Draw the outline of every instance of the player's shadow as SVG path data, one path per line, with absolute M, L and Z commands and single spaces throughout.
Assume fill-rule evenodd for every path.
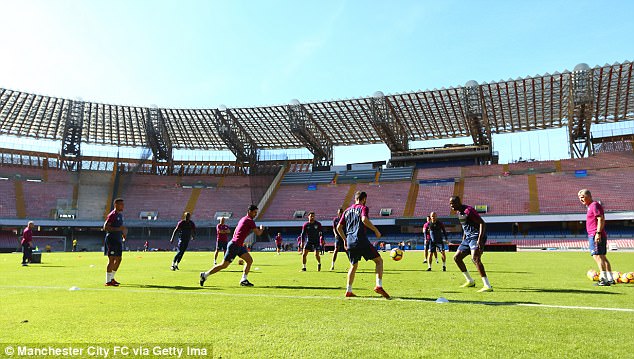
M 489 273 L 489 272 L 494 273 L 504 273 L 521 274 L 534 274 L 533 272 L 519 271 L 501 271 L 491 270 L 487 269 L 486 272 Z
M 340 291 L 346 289 L 343 287 L 335 287 L 313 286 L 309 286 L 289 285 L 276 285 L 272 286 L 258 286 L 258 288 L 265 288 L 280 289 L 301 290 L 335 290 Z
M 130 288 L 132 287 L 136 288 L 149 289 L 162 289 L 175 290 L 192 291 L 206 289 L 214 289 L 210 287 L 205 288 L 200 286 L 184 286 L 176 285 L 172 286 L 164 285 L 158 285 L 144 284 L 140 285 L 134 284 L 122 284 L 121 287 L 126 287 Z
M 550 293 L 556 293 L 577 294 L 581 294 L 585 295 L 589 294 L 604 295 L 618 295 L 622 293 L 609 292 L 602 290 L 587 290 L 581 289 L 559 288 L 539 288 L 525 287 L 523 288 L 505 288 L 507 289 L 522 292 L 527 292 Z
M 44 264 L 38 265 L 33 265 L 29 264 L 29 266 L 35 267 L 39 267 L 56 268 L 64 268 L 67 266 L 61 265 L 48 265 Z
M 475 304 L 493 306 L 512 306 L 520 304 L 539 304 L 541 303 L 526 301 L 486 301 L 464 300 L 449 300 L 448 304 L 449 303 L 460 304 Z M 412 301 L 429 302 L 436 302 L 437 298 L 412 297 L 394 297 L 397 299 Z

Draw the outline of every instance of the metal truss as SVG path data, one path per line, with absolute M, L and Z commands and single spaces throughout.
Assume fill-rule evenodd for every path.
M 311 114 L 307 112 L 299 101 L 294 100 L 287 107 L 288 121 L 291 131 L 295 137 L 299 139 L 304 145 L 313 155 L 313 168 L 332 166 L 333 162 L 333 146 L 329 139 L 324 132 L 315 122 Z
M 510 133 L 568 126 L 573 156 L 588 155 L 592 149 L 588 145 L 590 125 L 595 124 L 634 120 L 634 84 L 632 80 L 632 62 L 617 63 L 586 69 L 587 84 L 585 88 L 589 97 L 583 104 L 575 102 L 579 78 L 573 70 L 480 84 L 475 87 L 465 86 L 386 95 L 380 103 L 373 97 L 306 103 L 301 104 L 302 112 L 319 131 L 307 130 L 329 146 L 321 147 L 384 143 L 394 149 L 407 148 L 404 141 L 420 141 L 472 136 L 475 145 L 491 143 L 491 134 Z M 4 89 L 0 89 L 0 134 L 56 140 L 63 140 L 71 112 L 72 101 Z M 151 147 L 147 136 L 147 108 L 89 103 L 84 104 L 81 142 L 121 146 Z M 167 137 L 174 149 L 230 150 L 242 156 L 248 152 L 237 151 L 236 141 L 229 141 L 218 125 L 217 109 L 159 109 Z M 240 128 L 249 146 L 259 149 L 278 149 L 307 147 L 307 142 L 292 129 L 287 105 L 230 109 L 232 128 Z M 314 150 L 321 146 L 314 146 L 308 150 Z

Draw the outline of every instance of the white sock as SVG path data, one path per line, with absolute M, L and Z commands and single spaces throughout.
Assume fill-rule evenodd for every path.
M 112 277 L 110 272 L 107 272 L 106 275 L 106 283 L 109 283 L 111 281 Z
M 346 287 L 346 291 L 348 292 L 352 292 L 352 285 L 347 285 Z
M 607 277 L 606 271 L 601 271 L 600 274 L 600 279 L 606 280 L 606 281 L 608 280 Z
M 483 285 L 486 287 L 490 288 L 491 286 L 489 282 L 488 277 L 482 277 Z
M 247 276 L 248 275 L 244 274 L 243 273 L 241 281 L 246 281 L 247 280 Z
M 614 278 L 612 272 L 608 271 L 606 273 L 607 275 L 607 279 L 610 281 L 614 281 Z
M 112 275 L 111 279 L 115 279 L 115 277 L 116 271 L 112 271 L 112 273 L 111 271 Z
M 443 266 L 446 266 L 446 260 L 443 260 Z
M 378 287 L 382 287 L 382 279 L 378 278 L 376 280 L 376 286 Z
M 306 264 L 303 264 L 303 268 L 305 269 L 306 268 Z
M 464 276 L 468 282 L 472 282 L 474 281 L 470 275 L 468 271 L 464 271 L 466 272 L 462 272 Z

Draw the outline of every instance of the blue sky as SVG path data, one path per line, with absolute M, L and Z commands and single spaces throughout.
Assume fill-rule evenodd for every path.
M 46 95 L 113 104 L 183 108 L 247 107 L 286 104 L 293 98 L 303 102 L 369 96 L 379 89 L 387 94 L 462 85 L 472 79 L 481 83 L 569 69 L 582 62 L 594 66 L 634 59 L 631 16 L 634 12 L 634 2 L 558 1 L 266 1 L 157 1 L 143 0 L 114 1 L 0 0 L 0 21 L 3 30 L 0 45 L 0 87 Z M 516 136 L 514 141 L 494 137 L 495 149 L 500 152 L 501 162 L 509 162 L 520 157 L 541 159 L 567 157 L 567 146 L 561 146 L 565 130 Z M 364 149 L 362 157 L 354 148 L 335 149 L 336 164 L 388 158 L 389 153 L 383 144 Z M 427 147 L 434 143 L 418 144 L 414 147 Z M 619 126 L 633 127 L 630 121 Z

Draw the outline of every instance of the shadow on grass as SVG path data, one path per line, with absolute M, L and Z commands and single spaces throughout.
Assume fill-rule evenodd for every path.
M 258 288 L 264 288 L 281 289 L 302 290 L 335 290 L 339 291 L 341 290 L 345 290 L 345 287 L 333 287 L 315 286 L 285 285 L 278 285 L 274 286 L 258 286 Z
M 37 264 L 29 264 L 29 266 L 35 267 L 39 267 L 56 268 L 64 268 L 67 266 L 61 265 L 55 265 Z
M 512 306 L 520 304 L 539 304 L 541 303 L 526 301 L 487 301 L 465 300 L 449 300 L 448 304 L 449 303 L 464 304 L 476 304 L 492 306 Z M 430 302 L 434 302 L 438 299 L 433 298 L 409 297 L 393 297 L 396 299 L 406 300 L 411 301 Z
M 505 289 L 517 291 L 522 292 L 527 292 L 550 293 L 556 293 L 577 294 L 581 294 L 585 295 L 589 294 L 606 295 L 618 295 L 622 293 L 607 292 L 607 291 L 596 289 L 581 290 L 579 289 L 561 288 L 534 288 L 526 287 L 524 288 L 505 288 Z
M 123 284 L 119 287 L 126 288 L 131 288 L 154 289 L 159 289 L 180 290 L 193 291 L 197 290 L 210 289 L 215 289 L 212 287 L 190 286 L 183 286 L 177 285 L 173 286 L 163 285 L 157 285 L 145 284 L 141 285 L 133 284 Z

